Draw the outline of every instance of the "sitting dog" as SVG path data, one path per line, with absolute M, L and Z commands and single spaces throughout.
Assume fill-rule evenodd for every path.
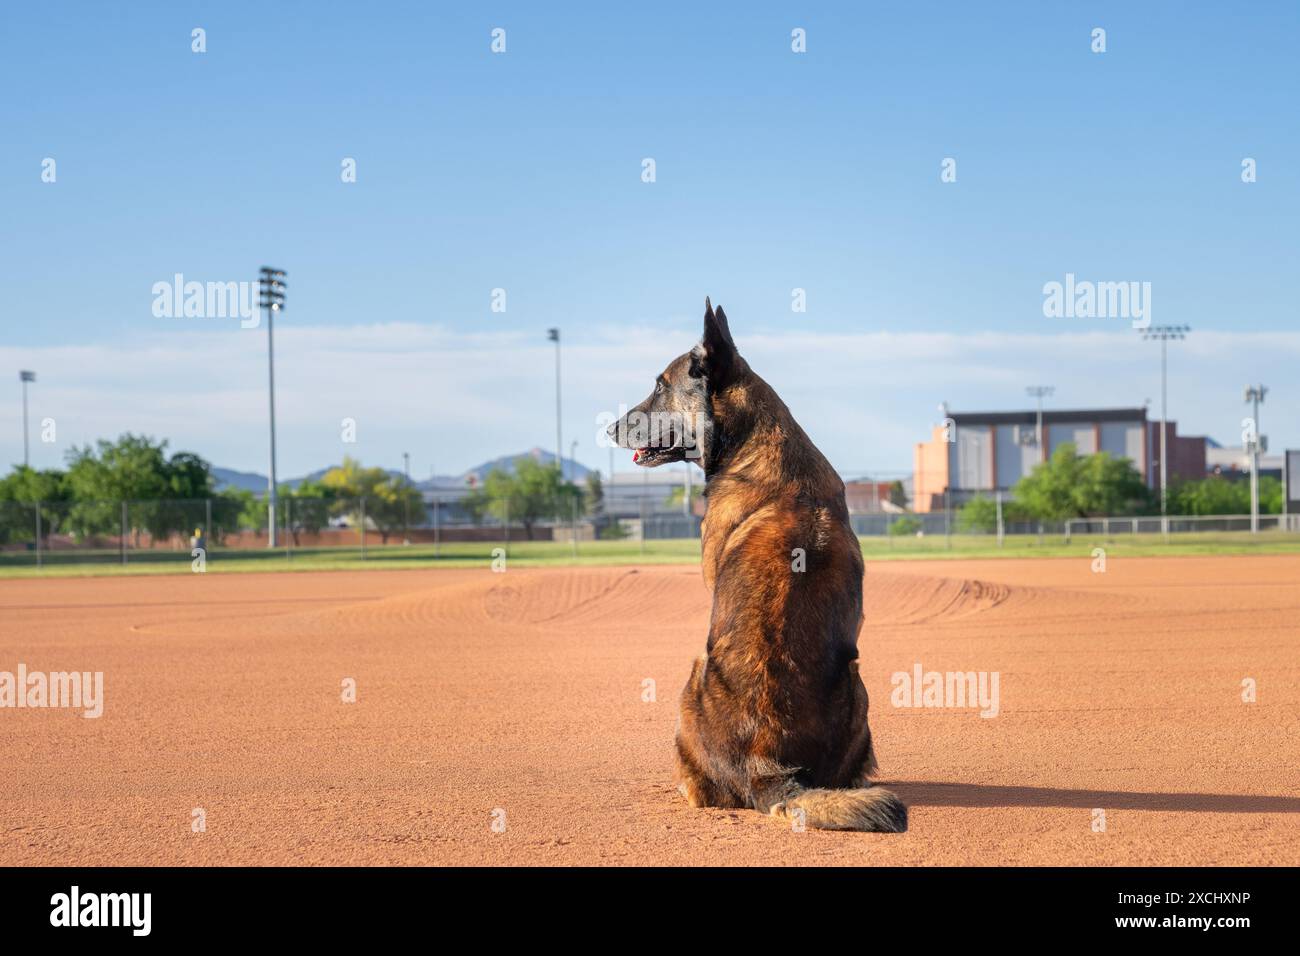
M 692 806 L 750 808 L 821 828 L 897 832 L 907 829 L 907 809 L 892 792 L 868 784 L 876 765 L 868 721 L 868 696 L 858 671 L 857 639 L 862 622 L 863 558 L 848 517 L 843 483 L 770 386 L 754 373 L 735 348 L 724 311 L 707 300 L 702 341 L 666 366 L 647 399 L 609 427 L 608 434 L 644 468 L 687 459 L 702 466 L 708 510 L 702 526 L 703 575 L 714 596 L 706 653 L 697 659 L 682 695 L 676 743 L 679 788 Z

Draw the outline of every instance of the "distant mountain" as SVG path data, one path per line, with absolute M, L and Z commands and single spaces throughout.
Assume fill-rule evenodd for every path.
M 219 491 L 228 488 L 252 491 L 259 494 L 267 492 L 268 478 L 263 474 L 244 472 L 215 466 L 210 469 L 214 480 L 215 489 Z M 282 487 L 295 488 L 307 481 L 317 481 L 335 466 L 330 466 L 315 471 L 305 476 L 286 479 L 281 479 L 279 483 Z M 400 476 L 402 472 L 388 468 L 388 474 Z M 440 479 L 445 483 L 453 482 L 454 478 Z
M 211 473 L 214 480 L 215 490 L 219 491 L 229 488 L 251 491 L 257 493 L 265 493 L 268 488 L 268 480 L 267 476 L 255 473 L 243 472 L 215 466 L 211 468 Z
M 503 456 L 470 469 L 461 475 L 459 481 L 463 485 L 472 475 L 476 483 L 481 483 L 492 470 L 498 469 L 513 474 L 515 461 L 520 458 L 531 458 L 544 465 L 554 465 L 556 461 L 555 455 L 540 448 L 535 447 L 527 451 Z M 591 470 L 571 459 L 566 458 L 563 462 L 564 477 L 572 481 L 583 481 Z

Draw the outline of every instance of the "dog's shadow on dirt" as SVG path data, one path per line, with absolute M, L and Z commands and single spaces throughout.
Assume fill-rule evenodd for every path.
M 892 781 L 884 784 L 910 806 L 989 807 L 1042 807 L 1226 813 L 1300 813 L 1300 797 L 1198 793 L 1161 793 L 950 783 Z

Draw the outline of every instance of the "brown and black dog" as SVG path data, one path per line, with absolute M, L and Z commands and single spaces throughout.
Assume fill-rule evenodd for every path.
M 705 470 L 707 511 L 702 530 L 703 574 L 714 595 L 706 653 L 697 659 L 683 692 L 676 741 L 679 788 L 692 806 L 750 808 L 822 828 L 898 832 L 907 829 L 907 809 L 893 793 L 868 784 L 876 765 L 867 718 L 868 697 L 857 667 L 857 640 L 862 621 L 863 558 L 849 521 L 843 483 L 770 386 L 753 372 L 735 348 L 724 312 L 706 301 L 703 340 L 659 374 L 652 395 L 609 428 L 609 435 L 645 467 L 692 459 Z

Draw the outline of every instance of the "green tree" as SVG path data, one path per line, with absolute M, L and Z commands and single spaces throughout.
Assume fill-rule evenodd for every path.
M 197 455 L 187 452 L 177 452 L 169 457 L 163 466 L 164 492 L 158 500 L 137 505 L 137 521 L 148 529 L 153 541 L 164 539 L 176 532 L 184 534 L 206 524 L 206 508 L 203 502 L 213 495 L 213 482 L 208 463 Z
M 1250 494 L 1248 481 L 1232 481 L 1219 476 L 1210 476 L 1203 479 L 1177 482 L 1168 489 L 1168 513 L 1182 515 L 1225 515 L 1249 513 Z
M 213 495 L 210 468 L 205 460 L 189 452 L 166 453 L 168 442 L 125 433 L 116 442 L 102 439 L 94 446 L 74 447 L 68 451 L 67 487 L 74 502 L 67 523 L 79 537 L 117 530 L 121 523 L 121 504 L 127 501 L 129 530 L 134 533 L 138 545 L 141 531 L 148 531 L 155 541 L 190 528 L 199 514 L 195 502 Z
M 1259 478 L 1259 505 L 1260 513 L 1271 514 L 1281 514 L 1283 510 L 1283 486 L 1281 480 L 1270 476 Z
M 923 529 L 923 523 L 919 517 L 913 514 L 904 514 L 889 523 L 889 534 L 897 536 L 915 535 Z
M 997 505 L 995 500 L 978 494 L 959 508 L 955 516 L 955 524 L 958 531 L 965 533 L 994 533 L 997 529 Z
M 529 540 L 534 539 L 534 528 L 538 521 L 550 519 L 565 520 L 577 514 L 582 505 L 582 493 L 574 484 L 563 481 L 559 469 L 552 465 L 543 465 L 531 458 L 525 457 L 516 460 L 513 474 L 497 468 L 489 473 L 483 484 L 483 499 L 487 501 L 488 512 L 502 521 L 517 521 L 521 523 Z
M 266 529 L 267 509 L 265 499 L 246 489 L 226 488 L 211 497 L 212 528 L 207 528 L 210 544 L 223 544 L 228 535 L 245 530 Z
M 305 534 L 315 534 L 326 528 L 337 504 L 336 490 L 320 481 L 307 480 L 299 484 L 296 488 L 285 491 L 282 496 L 286 501 L 286 523 L 295 547 L 300 545 L 300 535 Z
M 586 477 L 586 491 L 587 513 L 593 517 L 601 517 L 604 512 L 604 494 L 601 476 L 598 471 L 589 471 Z
M 997 503 L 995 499 L 982 495 L 976 495 L 957 510 L 955 517 L 955 523 L 958 531 L 969 533 L 994 533 L 997 529 Z M 1003 500 L 1002 515 L 1004 525 L 1011 522 L 1028 520 L 1030 516 L 1026 514 L 1025 509 L 1015 500 Z
M 156 443 L 151 438 L 126 433 L 115 442 L 100 438 L 94 449 L 88 445 L 81 448 L 72 447 L 67 454 L 69 486 L 78 501 L 119 501 L 155 500 L 166 496 L 171 487 L 166 451 L 167 441 Z
M 36 540 L 36 510 L 39 505 L 41 522 L 41 538 L 46 541 L 65 524 L 71 496 L 65 473 L 55 469 L 38 470 L 25 466 L 17 466 L 0 481 L 0 542 Z
M 888 498 L 889 502 L 901 509 L 906 509 L 908 506 L 908 497 L 904 486 L 902 480 L 896 480 L 891 483 Z
M 1182 515 L 1242 515 L 1250 513 L 1250 483 L 1248 477 L 1234 480 L 1215 475 L 1200 479 L 1180 482 L 1169 489 L 1169 513 Z M 1259 478 L 1259 509 L 1261 514 L 1277 514 L 1282 512 L 1282 485 L 1279 479 L 1269 476 Z
M 1149 511 L 1151 502 L 1151 493 L 1143 477 L 1129 459 L 1115 457 L 1109 453 L 1101 452 L 1083 457 L 1083 483 L 1076 496 L 1076 504 L 1081 517 L 1138 514 Z
M 330 469 L 321 477 L 319 484 L 330 491 L 337 498 L 343 499 L 358 497 L 365 493 L 369 477 L 358 460 L 345 456 L 341 465 Z M 371 471 L 383 473 L 380 469 L 371 469 Z
M 1061 520 L 1094 516 L 1134 514 L 1146 512 L 1150 505 L 1150 491 L 1129 459 L 1116 458 L 1105 452 L 1083 456 L 1078 455 L 1074 443 L 1063 443 L 1055 449 L 1050 460 L 1038 465 L 1013 488 L 1013 496 L 1029 517 L 1039 520 Z
M 209 463 L 198 455 L 188 452 L 177 452 L 167 460 L 164 471 L 167 487 L 165 496 L 169 498 L 187 500 L 208 499 L 214 492 L 214 483 Z
M 422 496 L 418 490 L 401 475 L 385 475 L 384 479 L 373 485 L 366 499 L 366 515 L 381 534 L 382 541 L 386 544 L 390 535 L 398 531 L 408 529 L 410 521 L 418 521 L 422 519 L 424 504 Z
M 341 503 L 347 508 L 355 526 L 360 527 L 362 520 L 362 499 L 364 499 L 364 518 L 367 525 L 372 525 L 380 532 L 382 541 L 386 544 L 390 535 L 405 526 L 408 514 L 413 521 L 423 514 L 423 500 L 419 491 L 401 475 L 391 475 L 379 467 L 365 468 L 355 459 L 346 456 L 341 466 L 330 470 L 322 477 L 320 483 L 323 489 L 333 492 L 337 499 L 348 499 Z

